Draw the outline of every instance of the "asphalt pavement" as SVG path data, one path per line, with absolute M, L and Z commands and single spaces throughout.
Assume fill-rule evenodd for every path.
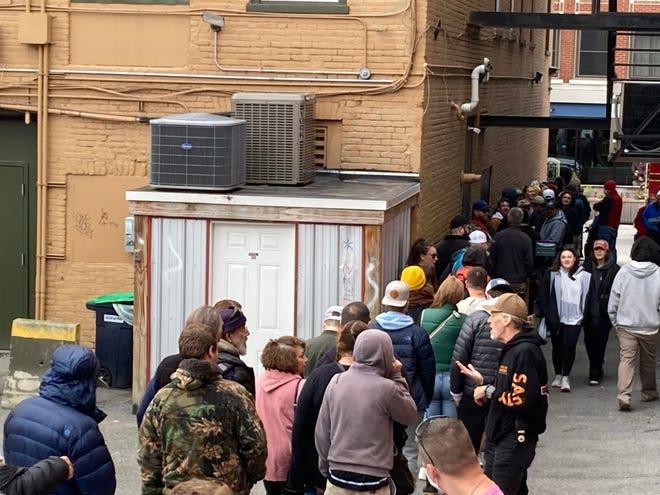
M 587 361 L 583 343 L 579 344 L 576 363 L 571 377 L 572 393 L 562 393 L 557 389 L 551 389 L 547 431 L 540 438 L 534 462 L 529 473 L 530 493 L 542 495 L 577 494 L 615 494 L 658 495 L 660 489 L 660 402 L 642 403 L 639 396 L 639 382 L 636 378 L 633 396 L 633 409 L 629 412 L 618 412 L 616 396 L 616 369 L 618 361 L 618 341 L 612 332 L 606 354 L 605 377 L 598 387 L 588 386 Z M 135 417 L 132 413 L 130 390 L 98 389 L 98 404 L 108 415 L 101 428 L 115 463 L 118 481 L 117 495 L 138 495 L 140 491 L 139 471 L 135 460 L 138 443 Z M 622 226 L 619 236 L 620 263 L 626 262 L 632 236 L 631 226 Z M 259 484 L 253 490 L 253 495 L 264 495 L 263 485 Z M 9 411 L 0 409 L 0 422 L 4 422 Z M 550 344 L 543 349 L 550 364 Z

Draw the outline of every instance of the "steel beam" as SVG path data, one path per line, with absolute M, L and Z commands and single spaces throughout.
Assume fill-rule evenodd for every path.
M 506 127 L 529 128 L 539 128 L 558 129 L 562 128 L 577 129 L 587 129 L 608 130 L 610 125 L 609 120 L 605 118 L 583 117 L 546 117 L 524 116 L 494 115 L 482 114 L 479 117 L 479 127 Z
M 489 12 L 478 11 L 469 13 L 468 23 L 484 27 L 515 28 L 574 30 L 593 30 L 616 31 L 625 30 L 636 31 L 660 31 L 660 13 L 601 12 L 593 14 L 560 14 L 517 12 Z

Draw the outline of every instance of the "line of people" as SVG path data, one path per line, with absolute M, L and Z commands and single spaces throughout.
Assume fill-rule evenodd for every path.
M 228 299 L 191 312 L 179 337 L 179 353 L 163 358 L 149 383 L 137 415 L 140 448 L 138 453 L 143 495 L 207 493 L 247 495 L 261 479 L 268 495 L 300 495 L 313 492 L 340 495 L 368 492 L 411 494 L 419 467 L 429 483 L 426 492 L 438 488 L 449 495 L 527 494 L 526 473 L 534 458 L 538 436 L 545 431 L 549 379 L 541 346 L 546 343 L 531 324 L 530 314 L 543 322 L 551 337 L 554 378 L 549 384 L 569 393 L 577 341 L 583 327 L 589 361 L 589 385 L 597 385 L 604 377 L 603 362 L 609 332 L 614 325 L 621 347 L 618 375 L 618 404 L 621 411 L 630 411 L 635 361 L 639 358 L 643 401 L 656 400 L 655 339 L 660 323 L 660 250 L 650 237 L 641 237 L 632 245 L 631 262 L 618 269 L 615 250 L 616 185 L 606 183 L 603 204 L 593 206 L 599 215 L 584 265 L 580 266 L 580 229 L 570 229 L 568 218 L 584 219 L 584 207 L 578 209 L 578 195 L 531 185 L 523 197 L 503 196 L 492 216 L 485 200 L 474 203 L 472 223 L 458 215 L 450 221 L 450 234 L 435 246 L 421 239 L 412 245 L 406 268 L 383 290 L 382 312 L 374 316 L 361 301 L 326 309 L 322 334 L 306 341 L 287 335 L 269 341 L 260 355 L 265 372 L 258 376 L 243 360 L 250 332 L 239 302 Z M 30 471 L 16 466 L 31 466 L 44 458 L 58 467 L 57 494 L 115 493 L 114 465 L 97 425 L 104 415 L 95 406 L 95 376 L 98 364 L 92 352 L 81 346 L 63 346 L 56 351 L 37 398 L 26 400 L 10 414 L 5 425 L 5 456 L 10 465 L 7 474 L 15 484 Z M 60 453 L 63 438 L 73 448 Z

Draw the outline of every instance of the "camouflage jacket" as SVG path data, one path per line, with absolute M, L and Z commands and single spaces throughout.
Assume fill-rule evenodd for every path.
M 236 494 L 247 495 L 253 485 L 265 476 L 266 440 L 262 424 L 257 415 L 252 398 L 240 384 L 220 378 L 218 367 L 206 361 L 194 359 L 187 359 L 182 361 L 174 375 L 173 381 L 158 392 L 147 409 L 139 433 L 138 461 L 142 475 L 142 495 L 167 494 L 178 483 L 193 478 L 207 478 L 225 482 Z

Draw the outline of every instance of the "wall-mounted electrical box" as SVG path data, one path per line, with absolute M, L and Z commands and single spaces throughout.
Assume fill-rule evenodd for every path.
M 22 13 L 18 15 L 18 39 L 20 43 L 40 45 L 51 43 L 51 15 L 44 13 L 31 12 L 29 13 Z
M 124 219 L 124 248 L 126 252 L 133 253 L 135 250 L 135 238 L 134 221 L 134 217 L 130 216 Z

